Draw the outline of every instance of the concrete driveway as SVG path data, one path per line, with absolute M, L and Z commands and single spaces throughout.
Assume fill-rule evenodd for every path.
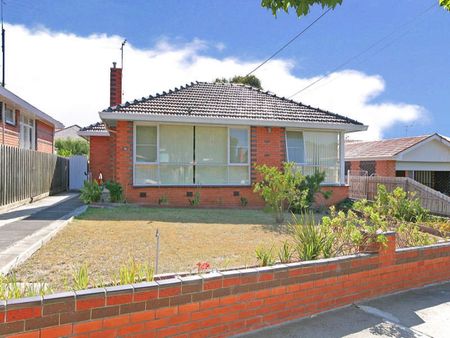
M 356 304 L 343 308 L 308 318 L 291 322 L 278 326 L 253 332 L 241 337 L 305 337 L 319 338 L 334 337 L 404 337 L 408 338 L 417 337 L 450 337 L 450 283 L 445 283 L 384 297 L 369 301 Z

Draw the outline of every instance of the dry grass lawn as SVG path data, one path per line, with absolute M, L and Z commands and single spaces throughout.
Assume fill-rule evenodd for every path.
M 160 230 L 160 254 L 159 273 L 187 271 L 195 271 L 197 261 L 209 262 L 213 268 L 221 269 L 256 264 L 255 249 L 260 245 L 279 247 L 282 242 L 288 238 L 285 232 L 286 226 L 274 225 L 273 216 L 260 210 L 189 209 L 151 208 L 126 206 L 109 209 L 90 208 L 65 228 L 15 271 L 17 278 L 25 282 L 46 282 L 55 290 L 64 289 L 67 282 L 71 283 L 73 273 L 83 264 L 87 263 L 92 283 L 107 283 L 113 280 L 122 264 L 126 263 L 131 257 L 140 262 L 148 262 L 154 266 L 156 241 L 155 236 L 156 229 Z

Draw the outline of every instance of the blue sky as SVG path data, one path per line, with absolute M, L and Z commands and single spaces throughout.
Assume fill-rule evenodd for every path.
M 373 95 L 368 94 L 373 104 L 377 103 L 421 106 L 421 116 L 392 122 L 389 126 L 382 126 L 382 137 L 401 137 L 405 135 L 405 126 L 408 126 L 408 136 L 436 132 L 450 136 L 450 121 L 449 117 L 450 99 L 449 91 L 450 85 L 450 33 L 450 14 L 437 7 L 417 17 L 438 0 L 382 0 L 372 1 L 344 0 L 343 5 L 330 12 L 276 58 L 291 63 L 290 74 L 300 78 L 313 78 L 327 72 L 394 30 L 394 35 L 353 63 L 348 64 L 345 69 L 355 70 L 369 76 L 377 76 L 383 79 L 384 89 Z M 299 19 L 293 14 L 280 13 L 276 19 L 268 10 L 260 8 L 260 1 L 215 0 L 211 1 L 93 1 L 6 0 L 5 19 L 10 25 L 23 25 L 32 32 L 41 29 L 89 38 L 93 34 L 126 37 L 134 50 L 152 50 L 163 41 L 167 41 L 173 49 L 182 49 L 194 41 L 200 40 L 208 47 L 199 47 L 197 55 L 218 59 L 234 58 L 247 65 L 261 61 L 310 23 L 323 11 L 318 6 L 306 17 Z M 332 88 L 331 84 L 322 84 L 320 95 L 328 96 L 327 87 Z M 13 88 L 18 88 L 21 93 L 27 93 L 31 87 L 17 84 Z M 262 86 L 271 89 L 270 79 L 266 76 Z M 9 72 L 10 82 L 14 83 L 14 73 Z M 109 66 L 111 59 L 105 58 L 105 68 Z M 303 88 L 292 86 L 291 93 Z M 346 114 L 344 105 L 337 113 Z M 127 65 L 127 50 L 125 50 L 125 74 Z M 309 99 L 299 95 L 296 99 L 303 101 Z M 380 120 L 387 117 L 380 112 Z M 114 58 L 119 52 L 112 50 Z M 379 114 L 375 109 L 369 114 Z M 103 109 L 105 105 L 100 105 L 97 110 Z M 30 51 L 30 56 L 39 51 Z M 44 107 L 47 103 L 39 101 Z M 211 80 L 216 76 L 211 73 Z

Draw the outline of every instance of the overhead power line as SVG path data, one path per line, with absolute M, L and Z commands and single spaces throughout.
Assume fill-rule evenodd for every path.
M 410 20 L 403 23 L 377 41 L 370 45 L 362 51 L 352 56 L 345 61 L 307 85 L 287 98 L 291 99 L 302 92 L 313 86 L 324 79 L 329 75 L 341 69 L 352 62 L 368 52 L 393 35 L 399 30 L 406 26 L 410 25 L 414 22 L 419 18 L 427 13 L 432 9 L 438 5 L 435 2 L 433 5 L 427 8 L 414 17 Z M 377 52 L 372 55 L 373 56 L 393 43 L 392 41 L 383 47 Z M 404 33 L 402 36 L 406 34 Z
M 318 21 L 328 13 L 331 9 L 332 8 L 329 8 L 304 29 L 292 38 L 274 53 L 268 58 L 256 67 L 250 72 L 245 76 L 247 76 L 251 75 L 253 73 L 261 67 L 268 62 L 282 51 L 293 42 L 310 28 Z

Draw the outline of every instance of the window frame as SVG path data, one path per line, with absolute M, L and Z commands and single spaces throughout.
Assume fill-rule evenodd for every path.
M 289 152 L 287 132 L 302 132 L 303 141 L 304 143 L 304 132 L 321 132 L 332 133 L 337 134 L 338 140 L 338 150 L 337 154 L 338 162 L 337 168 L 338 172 L 338 180 L 335 182 L 328 182 L 324 181 L 321 186 L 342 186 L 341 177 L 341 163 L 343 159 L 340 158 L 340 150 L 339 152 L 341 134 L 339 131 L 322 129 L 316 130 L 318 129 L 309 129 L 289 128 L 285 128 L 285 140 L 286 158 L 288 162 L 292 162 L 289 157 Z M 294 162 L 296 166 L 300 167 L 319 168 L 324 166 L 319 165 L 309 164 L 305 162 L 301 163 Z M 304 144 L 304 152 L 303 156 L 304 162 L 308 158 L 307 154 L 307 150 Z
M 14 108 L 10 108 L 8 105 L 4 104 L 4 113 L 5 123 L 12 126 L 16 126 L 17 124 L 17 115 Z M 12 113 L 12 118 L 13 116 L 12 122 L 7 116 L 7 110 L 11 111 Z
M 251 178 L 251 126 L 229 125 L 203 124 L 181 123 L 165 123 L 141 121 L 134 121 L 133 124 L 133 155 L 132 153 L 133 165 L 132 182 L 134 187 L 161 187 L 159 186 L 168 187 L 248 187 L 252 185 Z M 216 127 L 227 128 L 227 181 L 229 181 L 229 167 L 248 167 L 248 184 L 227 183 L 225 184 L 201 184 L 197 183 L 187 184 L 165 184 L 160 182 L 160 170 L 161 164 L 166 165 L 169 163 L 160 163 L 160 125 L 178 126 L 205 127 L 215 128 Z M 157 130 L 157 162 L 136 162 L 136 126 L 156 126 Z M 230 163 L 230 129 L 246 129 L 247 131 L 248 150 L 247 157 L 247 163 Z M 154 165 L 157 167 L 158 179 L 158 184 L 138 184 L 136 181 L 136 165 Z M 189 164 L 194 167 L 197 166 L 204 166 L 204 164 L 200 164 L 195 161 Z M 214 166 L 214 164 L 207 164 L 210 166 Z
M 36 150 L 37 139 L 36 135 L 37 131 L 36 124 L 36 119 L 27 115 L 22 113 L 20 116 L 19 121 L 19 148 L 24 149 L 32 150 Z M 23 138 L 25 134 L 31 135 L 30 136 L 30 147 L 25 149 L 24 144 L 24 139 Z M 26 129 L 26 133 L 22 132 Z M 27 122 L 24 122 L 26 118 Z M 28 122 L 32 122 L 31 124 Z

